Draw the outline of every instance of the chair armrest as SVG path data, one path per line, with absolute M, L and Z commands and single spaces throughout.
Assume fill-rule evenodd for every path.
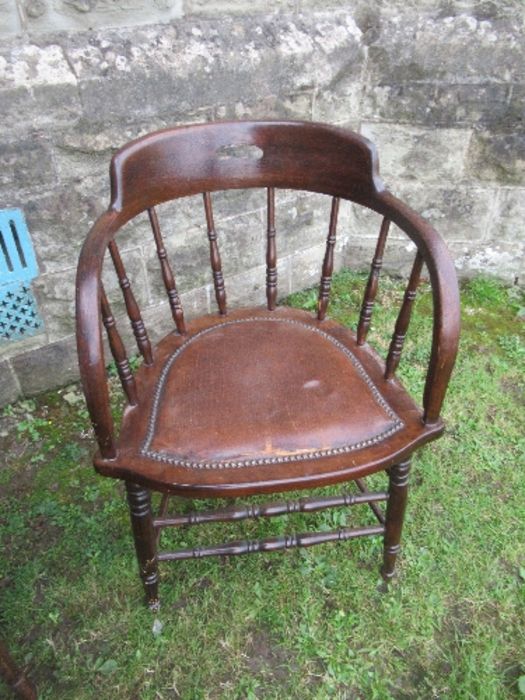
M 378 195 L 382 213 L 389 218 L 411 238 L 422 255 L 430 276 L 433 300 L 433 334 L 431 354 L 426 379 L 423 400 L 425 424 L 437 423 L 458 349 L 460 324 L 460 307 L 458 283 L 452 258 L 444 241 L 435 229 L 419 215 L 389 192 L 385 191 Z
M 116 456 L 113 421 L 111 413 L 102 335 L 100 308 L 101 284 L 100 285 L 102 265 L 107 244 L 119 226 L 117 213 L 109 210 L 97 220 L 86 238 L 80 254 L 76 280 L 76 332 L 80 374 L 90 418 L 95 432 L 101 455 L 108 460 Z

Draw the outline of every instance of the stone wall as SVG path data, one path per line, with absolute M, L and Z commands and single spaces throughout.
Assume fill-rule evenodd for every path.
M 0 208 L 19 207 L 24 210 L 41 270 L 33 286 L 44 322 L 44 332 L 22 341 L 0 343 L 0 404 L 71 380 L 77 376 L 73 329 L 74 271 L 80 245 L 94 219 L 108 205 L 107 166 L 114 148 L 139 135 L 172 124 L 220 119 L 278 117 L 324 121 L 357 129 L 378 145 L 382 175 L 391 189 L 428 218 L 448 240 L 460 274 L 492 273 L 512 283 L 525 283 L 525 144 L 523 124 L 525 81 L 524 7 L 520 0 L 501 2 L 360 1 L 234 0 L 0 0 Z M 231 303 L 264 301 L 264 193 L 254 192 L 217 196 L 217 221 Z M 281 193 L 278 206 L 281 295 L 318 281 L 329 205 L 320 197 Z M 180 206 L 161 206 L 161 222 L 167 232 L 186 309 L 190 316 L 213 308 L 201 203 L 192 201 Z M 160 329 L 168 320 L 154 253 L 143 237 L 144 225 L 138 224 L 123 233 L 121 246 L 129 273 L 148 320 Z M 378 217 L 343 206 L 338 247 L 338 265 L 367 266 L 378 227 Z M 402 268 L 408 242 L 395 238 L 386 266 L 395 271 Z M 118 288 L 108 287 L 118 312 Z

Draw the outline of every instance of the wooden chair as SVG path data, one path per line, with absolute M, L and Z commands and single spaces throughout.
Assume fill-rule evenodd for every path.
M 384 536 L 383 578 L 393 577 L 405 509 L 411 452 L 442 433 L 441 408 L 457 350 L 459 326 L 458 289 L 453 265 L 444 242 L 431 226 L 383 187 L 373 145 L 356 133 L 312 122 L 260 122 L 202 124 L 159 131 L 125 145 L 111 160 L 111 204 L 91 229 L 81 253 L 77 281 L 77 340 L 82 382 L 99 449 L 93 461 L 98 473 L 125 481 L 140 572 L 150 606 L 157 606 L 158 562 L 285 549 L 372 535 Z M 276 188 L 303 190 L 331 196 L 331 210 L 325 256 L 321 266 L 317 315 L 276 305 L 279 234 L 275 229 Z M 266 306 L 229 310 L 212 207 L 214 191 L 258 187 L 267 192 Z M 213 280 L 218 312 L 187 323 L 154 208 L 160 203 L 202 193 Z M 312 511 L 368 503 L 379 522 L 374 526 L 246 541 L 168 552 L 157 549 L 161 528 Z M 339 204 L 342 199 L 370 208 L 383 217 L 356 333 L 326 318 L 330 292 Z M 148 215 L 173 320 L 173 330 L 153 347 L 131 288 L 115 238 L 117 231 L 132 218 Z M 390 222 L 406 233 L 418 248 L 385 363 L 366 341 Z M 433 294 L 433 340 L 421 410 L 395 377 L 423 264 L 427 267 Z M 237 497 L 322 486 L 352 480 L 359 490 L 354 494 L 234 507 L 167 516 L 169 495 L 192 498 Z M 143 365 L 133 374 L 101 281 L 104 255 L 109 249 Z M 127 403 L 117 438 L 110 408 L 102 331 L 104 325 Z M 362 477 L 383 470 L 389 475 L 388 492 L 369 493 Z M 159 515 L 152 515 L 150 489 L 163 493 Z M 386 515 L 377 505 L 386 500 Z

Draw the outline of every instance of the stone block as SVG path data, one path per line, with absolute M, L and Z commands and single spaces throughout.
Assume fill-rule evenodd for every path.
M 0 52 L 0 78 L 4 84 L 5 88 L 15 88 L 19 87 L 34 88 L 39 86 L 76 85 L 77 81 L 76 75 L 67 59 L 62 46 L 52 40 L 39 43 L 30 40 L 22 42 L 12 39 L 4 44 Z
M 32 93 L 36 104 L 32 113 L 33 125 L 41 129 L 48 129 L 52 131 L 68 127 L 82 116 L 82 108 L 79 89 L 76 84 L 59 84 L 57 85 L 37 85 L 32 88 Z
M 104 177 L 107 185 L 107 191 L 109 199 L 109 166 L 112 155 L 126 143 L 150 132 L 170 126 L 166 120 L 153 118 L 148 122 L 143 122 L 126 125 L 116 124 L 93 123 L 80 119 L 69 124 L 68 128 L 58 130 L 51 133 L 51 137 L 58 173 L 61 179 L 77 179 L 92 176 Z
M 351 203 L 350 208 L 351 210 L 348 223 L 348 228 L 349 238 L 370 239 L 374 245 L 379 234 L 380 228 L 383 218 L 380 214 L 370 209 Z M 389 238 L 392 238 L 396 231 L 395 227 L 391 227 Z
M 266 254 L 266 223 L 258 211 L 226 219 L 216 226 L 218 237 L 218 243 L 221 256 L 223 272 L 226 278 L 264 263 Z
M 237 100 L 232 103 L 221 103 L 214 107 L 214 118 L 220 120 L 249 119 L 288 119 L 311 120 L 313 116 L 314 89 L 308 89 L 301 92 L 275 95 L 261 95 L 253 101 L 248 102 L 241 93 Z
M 43 345 L 47 342 L 47 336 L 44 328 L 42 331 L 33 336 L 29 336 L 24 338 L 0 343 L 0 361 L 4 359 L 8 359 L 18 354 L 41 347 Z
M 498 243 L 504 241 L 509 243 L 516 242 L 519 246 L 525 239 L 524 233 L 525 229 L 525 188 L 507 188 L 498 190 L 493 217 L 490 223 L 486 236 L 488 240 Z
M 494 190 L 459 186 L 453 189 L 434 186 L 427 187 L 404 184 L 395 194 L 431 223 L 442 236 L 450 247 L 454 244 L 467 246 L 471 250 L 477 250 L 486 236 L 487 228 L 492 219 L 495 203 L 496 194 Z M 375 212 L 359 206 L 353 206 L 354 222 L 350 224 L 350 235 L 345 250 L 345 265 L 355 269 L 369 269 L 380 228 L 382 217 Z M 410 238 L 394 225 L 390 229 L 384 256 L 384 270 L 394 274 L 405 274 L 412 264 L 415 248 Z
M 0 81 L 0 119 L 4 136 L 8 131 L 15 130 L 19 130 L 20 126 L 24 124 L 32 126 L 33 122 L 37 117 L 35 106 L 36 105 L 34 97 L 29 88 L 25 86 L 8 87 Z
M 148 284 L 142 252 L 140 248 L 124 251 L 119 248 L 121 257 L 126 273 L 131 285 L 132 292 L 138 305 L 142 309 L 148 305 L 150 296 Z M 122 293 L 112 261 L 108 252 L 105 258 L 103 272 L 103 284 L 109 301 L 112 307 L 113 312 L 117 315 L 125 315 L 125 305 Z
M 0 408 L 16 400 L 20 394 L 20 388 L 16 377 L 10 363 L 6 360 L 0 362 Z
M 77 84 L 77 78 L 68 61 L 62 47 L 52 39 L 41 44 L 30 41 L 10 39 L 0 50 L 1 115 L 3 128 L 16 131 L 49 128 L 55 129 L 60 126 L 69 124 L 80 116 L 81 112 L 80 96 Z
M 292 18 L 279 15 L 263 17 L 254 22 L 242 22 L 226 16 L 220 23 L 204 20 L 179 22 L 176 27 L 161 27 L 136 31 L 100 32 L 90 37 L 90 44 L 72 38 L 65 49 L 79 79 L 85 114 L 89 120 L 130 122 L 169 115 L 172 120 L 184 119 L 187 114 L 213 106 L 233 105 L 237 115 L 246 113 L 246 105 L 252 110 L 263 101 L 274 99 L 274 110 L 297 109 L 292 96 L 311 92 L 317 86 L 327 89 L 340 73 L 357 76 L 365 57 L 358 28 L 344 13 L 337 16 L 327 15 L 313 19 L 305 16 Z M 298 109 L 309 108 L 308 99 Z
M 360 132 L 375 144 L 378 150 L 381 176 L 387 184 L 400 180 L 409 180 L 417 182 L 434 182 L 449 183 L 456 182 L 464 177 L 464 161 L 472 131 L 467 129 L 425 128 L 400 124 L 392 124 L 363 122 Z
M 316 91 L 313 104 L 313 120 L 322 122 L 342 125 L 358 132 L 361 113 L 361 107 L 363 92 L 363 85 L 357 76 L 345 76 L 338 80 L 336 85 L 329 85 Z
M 525 130 L 517 121 L 515 130 L 504 133 L 499 133 L 492 130 L 475 131 L 468 152 L 468 172 L 471 178 L 476 180 L 496 182 L 503 185 L 519 185 L 525 183 Z
M 70 337 L 54 343 L 18 355 L 11 360 L 12 365 L 18 379 L 23 395 L 30 396 L 46 390 L 64 385 L 76 380 L 79 376 L 75 337 Z
M 166 300 L 165 302 L 151 306 L 144 310 L 143 315 L 143 319 L 151 341 L 156 343 L 168 333 L 174 330 L 175 326 L 169 305 Z M 181 302 L 183 307 L 185 320 L 187 322 L 199 316 L 209 313 L 208 291 L 204 286 L 181 295 Z
M 152 23 L 169 22 L 182 16 L 182 0 L 154 0 L 150 3 L 146 0 L 26 0 L 25 4 L 27 28 L 33 33 L 46 32 L 86 30 L 101 27 L 117 27 Z
M 508 112 L 509 86 L 505 83 L 481 84 L 437 84 L 433 82 L 403 82 L 400 75 L 394 83 L 378 83 L 371 82 L 365 89 L 362 107 L 362 115 L 365 120 L 377 120 L 445 127 L 465 126 L 469 127 L 476 123 L 493 123 L 505 119 Z
M 401 11 L 396 7 L 382 14 L 379 35 L 369 50 L 369 61 L 367 65 L 371 84 L 388 85 L 403 83 L 478 84 L 509 82 L 523 83 L 525 72 L 525 46 L 522 40 L 522 12 L 517 12 L 512 16 L 497 16 L 478 19 L 473 12 L 468 10 L 458 13 L 444 11 L 438 14 L 433 13 Z
M 216 103 L 218 94 L 230 103 L 240 93 L 247 97 L 258 95 L 255 86 L 260 76 L 253 74 L 251 62 L 247 62 L 246 47 L 243 55 L 235 51 L 244 38 L 245 30 L 242 26 L 235 33 L 228 18 L 219 24 L 198 22 L 198 26 L 182 22 L 175 27 L 158 27 L 151 29 L 109 31 L 93 34 L 89 44 L 78 38 L 71 38 L 66 51 L 80 79 L 82 96 L 86 117 L 92 121 L 144 122 L 154 117 L 166 115 L 173 121 L 186 118 L 188 114 Z M 237 74 L 224 69 L 227 61 L 239 69 Z
M 250 15 L 260 13 L 266 14 L 272 12 L 287 12 L 294 11 L 296 7 L 296 0 L 184 0 L 184 14 L 188 16 L 195 15 L 200 15 L 208 17 L 214 17 L 234 14 L 245 15 Z
M 325 250 L 325 244 L 314 246 L 296 253 L 290 256 L 291 272 L 291 292 L 293 292 L 312 287 L 318 286 L 321 278 L 322 266 Z M 336 246 L 334 258 L 334 271 L 341 269 L 344 264 L 344 257 L 345 243 L 341 240 Z
M 75 282 L 76 268 L 70 268 L 54 273 L 50 273 L 39 276 L 32 284 L 50 341 L 54 341 L 75 333 Z
M 291 197 L 285 202 L 277 202 L 276 211 L 276 238 L 278 255 L 290 255 L 297 251 L 321 244 L 325 245 L 330 216 L 331 198 L 323 194 L 294 193 L 288 192 Z
M 266 294 L 266 265 L 259 266 L 230 277 L 227 282 L 226 290 L 228 309 L 249 306 L 266 306 L 267 301 Z M 277 269 L 278 299 L 290 293 L 290 258 L 282 258 L 278 260 Z M 214 291 L 211 286 L 210 293 L 212 300 L 212 311 L 214 308 Z
M 242 271 L 247 270 L 263 263 L 265 259 L 265 246 L 266 228 L 258 212 L 253 212 L 215 222 L 223 272 L 227 286 L 229 277 Z M 181 293 L 212 282 L 209 247 L 205 223 L 199 228 L 184 229 L 175 235 L 165 237 L 165 244 L 172 269 L 175 275 L 178 289 Z M 166 295 L 154 246 L 151 246 L 146 262 L 153 302 L 165 299 Z M 169 228 L 163 225 L 164 231 Z
M 81 179 L 79 174 L 78 181 L 63 184 L 49 189 L 47 193 L 28 197 L 19 195 L 10 202 L 13 206 L 20 206 L 24 211 L 39 263 L 41 273 L 58 272 L 65 268 L 71 267 L 77 261 L 81 246 L 90 228 L 98 216 L 107 208 L 108 192 L 107 180 L 103 184 L 92 178 Z
M 266 212 L 267 196 L 265 188 L 251 188 L 249 189 L 234 189 L 215 192 L 211 195 L 214 219 L 217 224 L 225 224 L 231 219 L 247 213 L 261 213 Z M 177 201 L 176 206 L 184 209 L 189 223 L 191 220 L 196 227 L 205 226 L 205 217 L 202 196 L 198 195 L 194 197 L 187 197 Z
M 21 32 L 22 28 L 20 17 L 16 3 L 12 0 L 0 0 L 0 36 L 7 36 Z
M 382 273 L 407 278 L 412 267 L 416 252 L 416 247 L 409 238 L 398 236 L 390 236 L 383 258 Z M 375 249 L 376 240 L 371 238 L 364 238 L 357 236 L 350 236 L 344 250 L 343 266 L 356 271 L 369 273 Z
M 80 97 L 77 85 L 65 85 L 39 85 L 30 88 L 23 86 L 7 89 L 0 89 L 0 117 L 4 134 L 11 133 L 11 138 L 26 138 L 29 131 L 46 130 L 46 136 L 51 138 L 56 130 L 62 127 L 67 128 L 81 115 Z
M 209 245 L 204 226 L 200 229 L 196 228 L 177 230 L 170 235 L 166 235 L 170 227 L 165 225 L 164 220 L 160 220 L 162 229 L 165 233 L 164 242 L 171 268 L 174 275 L 179 294 L 183 294 L 196 288 L 204 286 L 212 280 L 209 253 Z M 156 304 L 166 299 L 166 293 L 154 244 L 146 248 L 145 261 L 149 284 L 151 302 Z M 219 235 L 219 246 L 221 241 Z
M 406 202 L 432 224 L 444 238 L 447 242 L 453 240 L 469 240 L 475 246 L 477 241 L 481 240 L 485 235 L 494 202 L 495 192 L 489 189 L 458 185 L 454 187 L 427 187 L 417 186 L 400 188 L 400 198 Z
M 0 190 L 6 193 L 31 190 L 45 189 L 54 190 L 57 180 L 51 152 L 47 138 L 40 132 L 35 132 L 29 136 L 0 142 L 0 161 L 3 165 L 0 169 Z
M 479 275 L 492 275 L 510 284 L 525 285 L 525 244 L 521 241 L 494 240 L 496 241 L 483 242 L 480 246 L 474 248 L 467 243 L 457 242 L 452 242 L 450 246 L 452 252 L 459 277 L 464 278 Z
M 76 264 L 75 266 L 66 268 L 56 272 L 44 274 L 35 279 L 33 286 L 50 341 L 54 341 L 74 333 L 75 329 L 75 294 Z M 143 264 L 141 250 L 122 252 L 122 258 L 133 293 L 139 306 L 143 307 L 147 305 L 149 297 Z M 125 305 L 111 261 L 106 260 L 103 278 L 106 292 L 115 316 L 125 316 Z M 76 263 L 76 259 L 69 261 Z
M 366 119 L 374 118 L 425 124 L 455 125 L 482 121 L 490 124 L 504 117 L 511 95 L 509 83 L 522 84 L 525 71 L 525 44 L 523 40 L 522 11 L 504 11 L 500 11 L 500 3 L 484 3 L 481 11 L 482 4 L 466 3 L 450 3 L 436 7 L 427 6 L 416 12 L 406 6 L 402 9 L 397 6 L 383 8 L 375 22 L 367 66 L 367 87 L 363 105 L 363 113 Z M 509 10 L 509 4 L 502 4 Z

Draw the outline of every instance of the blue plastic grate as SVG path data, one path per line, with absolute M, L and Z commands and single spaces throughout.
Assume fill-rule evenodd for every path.
M 43 328 L 43 322 L 39 315 L 35 299 L 29 285 L 30 281 L 38 275 L 38 268 L 32 244 L 22 211 L 17 209 L 0 210 L 0 342 L 16 340 L 36 334 Z

